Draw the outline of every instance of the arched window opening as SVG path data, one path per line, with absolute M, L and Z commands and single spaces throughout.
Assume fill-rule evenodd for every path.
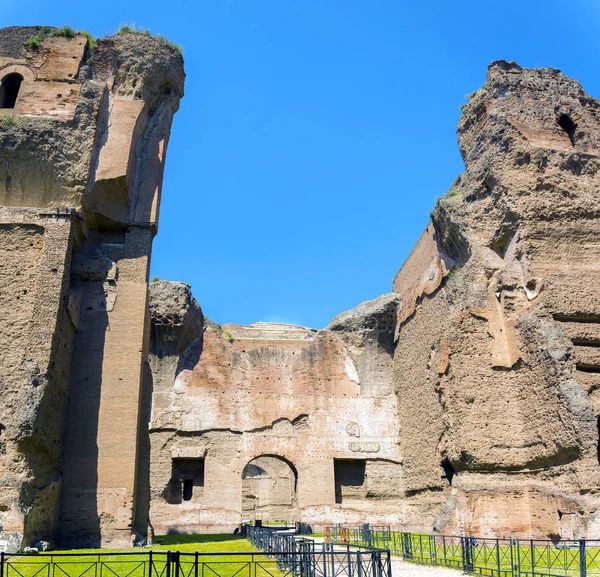
M 255 522 L 259 521 L 266 522 L 282 521 L 289 525 L 297 521 L 297 504 L 296 489 L 297 473 L 292 464 L 287 462 L 284 458 L 272 455 L 263 455 L 252 460 L 247 464 L 242 473 L 242 515 L 244 519 Z
M 559 117 L 558 122 L 561 128 L 566 132 L 569 137 L 571 144 L 574 145 L 574 139 L 575 131 L 577 126 L 567 114 L 563 114 Z
M 23 75 L 16 73 L 12 73 L 5 76 L 0 83 L 0 108 L 14 108 L 22 81 L 23 81 Z

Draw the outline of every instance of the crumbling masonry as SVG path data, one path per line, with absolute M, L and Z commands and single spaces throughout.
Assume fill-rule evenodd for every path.
M 243 519 L 302 521 L 316 528 L 327 524 L 368 522 L 406 529 L 502 536 L 579 538 L 600 536 L 600 479 L 598 421 L 600 414 L 600 196 L 600 104 L 557 70 L 528 70 L 504 61 L 491 64 L 486 82 L 463 109 L 457 133 L 466 169 L 436 206 L 429 225 L 392 283 L 392 292 L 338 316 L 323 330 L 269 323 L 218 326 L 205 318 L 186 284 L 159 281 L 146 284 L 152 238 L 156 232 L 162 173 L 171 120 L 184 90 L 181 56 L 163 41 L 131 33 L 100 40 L 93 50 L 81 34 L 70 38 L 48 35 L 39 48 L 28 47 L 33 28 L 8 28 L 0 31 L 0 311 L 0 390 L 0 545 L 12 551 L 43 537 L 63 545 L 128 545 L 132 533 L 232 531 Z
M 41 538 L 58 539 L 61 544 L 130 544 L 134 510 L 139 402 L 147 355 L 149 322 L 147 300 L 147 282 L 152 240 L 156 233 L 163 167 L 172 118 L 183 92 L 183 65 L 181 56 L 164 42 L 141 35 L 128 34 L 100 40 L 92 51 L 85 36 L 64 37 L 48 35 L 39 48 L 30 48 L 28 41 L 40 28 L 7 28 L 0 31 L 0 267 L 0 387 L 3 395 L 0 410 L 0 536 L 3 546 L 12 550 Z

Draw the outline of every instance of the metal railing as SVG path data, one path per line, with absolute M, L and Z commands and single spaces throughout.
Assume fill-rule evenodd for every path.
M 354 545 L 366 545 L 387 549 L 404 560 L 426 565 L 444 566 L 465 572 L 490 577 L 600 577 L 600 540 L 541 540 L 484 538 L 469 536 L 448 536 L 391 531 L 389 527 L 375 527 L 367 525 L 355 526 L 336 525 L 325 529 L 325 540 L 334 543 L 348 543 Z
M 84 554 L 70 553 L 45 553 L 34 555 L 0 553 L 0 577 L 391 577 L 389 552 L 364 551 L 337 550 L 330 546 L 323 546 L 321 550 L 315 550 L 314 542 L 292 544 L 290 539 L 271 539 L 257 534 L 266 531 L 262 530 L 255 533 L 256 542 L 269 547 L 269 551 L 253 553 L 207 553 L 161 552 L 153 551 L 141 552 Z M 275 545 L 280 545 L 284 548 L 278 551 Z
M 330 543 L 315 544 L 313 539 L 302 537 L 293 533 L 279 532 L 270 528 L 249 526 L 245 526 L 245 534 L 252 544 L 265 552 L 265 555 L 276 558 L 281 570 L 286 571 L 295 577 L 392 577 L 390 551 L 366 546 L 345 544 L 341 546 Z

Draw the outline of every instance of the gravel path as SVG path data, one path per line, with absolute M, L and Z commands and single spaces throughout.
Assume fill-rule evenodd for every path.
M 432 567 L 405 562 L 392 556 L 391 558 L 392 564 L 392 577 L 458 577 L 462 575 L 460 571 L 443 567 Z
M 459 577 L 463 575 L 461 571 L 442 567 L 435 567 L 410 563 L 403 561 L 399 558 L 391 555 L 392 571 L 392 577 Z M 324 543 L 324 537 L 313 537 L 314 543 Z

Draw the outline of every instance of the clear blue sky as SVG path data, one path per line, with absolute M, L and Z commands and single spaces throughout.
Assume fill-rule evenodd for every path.
M 184 47 L 186 91 L 171 134 L 163 192 L 160 229 L 154 245 L 152 276 L 189 282 L 206 315 L 218 322 L 284 321 L 322 328 L 337 313 L 391 290 L 391 280 L 425 227 L 436 197 L 444 194 L 463 167 L 456 143 L 455 128 L 465 95 L 483 84 L 488 63 L 497 59 L 514 60 L 526 67 L 554 67 L 579 80 L 590 95 L 600 96 L 599 47 L 600 4 L 596 0 L 408 1 L 348 0 L 105 0 L 98 2 L 31 0 L 0 0 L 2 25 L 68 24 L 100 36 L 112 33 L 121 22 L 132 22 L 167 36 Z

